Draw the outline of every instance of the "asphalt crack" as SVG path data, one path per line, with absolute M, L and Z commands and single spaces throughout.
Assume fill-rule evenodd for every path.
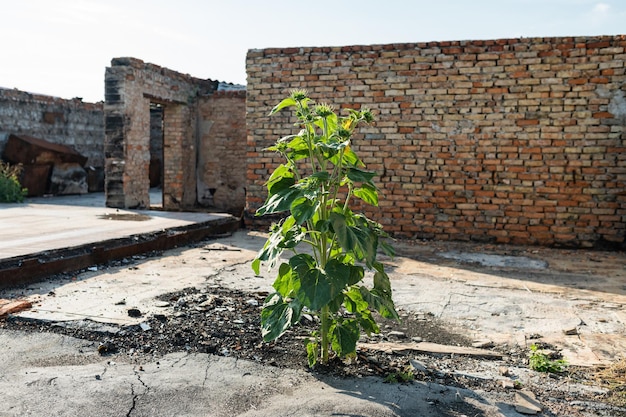
M 205 368 L 204 379 L 202 385 L 203 388 L 205 388 L 209 375 L 209 369 L 211 366 L 211 364 L 209 360 Z
M 135 394 L 134 386 L 131 382 L 131 390 L 132 400 L 132 404 L 130 409 L 126 415 L 126 417 L 131 417 L 132 414 L 136 407 L 137 402 L 139 394 Z
M 141 394 L 140 392 L 135 393 L 135 385 L 131 383 L 131 388 L 132 402 L 131 407 L 125 417 L 130 417 L 135 410 L 138 402 L 141 396 L 146 394 L 150 391 L 150 387 L 142 380 L 141 376 L 140 371 L 135 370 L 135 374 L 138 380 L 144 388 L 144 390 Z

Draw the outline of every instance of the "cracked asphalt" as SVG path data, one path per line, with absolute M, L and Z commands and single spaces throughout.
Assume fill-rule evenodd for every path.
M 177 353 L 168 355 L 156 362 L 141 365 L 118 362 L 110 357 L 104 360 L 80 340 L 52 334 L 41 335 L 13 333 L 0 333 L 0 345 L 12 347 L 2 361 L 0 416 L 214 416 L 218 417 L 237 416 L 439 416 L 439 404 L 455 403 L 466 397 L 468 402 L 479 401 L 473 393 L 462 390 L 424 384 L 390 385 L 374 378 L 355 380 L 332 378 L 317 378 L 308 373 L 261 366 L 250 362 L 210 355 Z

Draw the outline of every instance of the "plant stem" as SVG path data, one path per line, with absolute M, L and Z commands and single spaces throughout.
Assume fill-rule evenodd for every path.
M 329 354 L 329 334 L 328 336 L 330 326 L 329 307 L 327 305 L 321 308 L 321 364 L 328 364 Z

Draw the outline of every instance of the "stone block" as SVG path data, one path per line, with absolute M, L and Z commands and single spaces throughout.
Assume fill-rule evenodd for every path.
M 69 163 L 60 163 L 53 166 L 50 182 L 50 190 L 52 194 L 62 195 L 79 194 L 85 194 L 88 192 L 87 173 L 80 164 L 71 162 Z

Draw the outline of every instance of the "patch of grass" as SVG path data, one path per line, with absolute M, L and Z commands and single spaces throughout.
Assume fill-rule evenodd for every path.
M 538 372 L 553 373 L 564 373 L 568 366 L 566 359 L 551 359 L 545 352 L 541 350 L 537 344 L 530 345 L 531 353 L 529 359 L 529 364 L 530 368 Z

